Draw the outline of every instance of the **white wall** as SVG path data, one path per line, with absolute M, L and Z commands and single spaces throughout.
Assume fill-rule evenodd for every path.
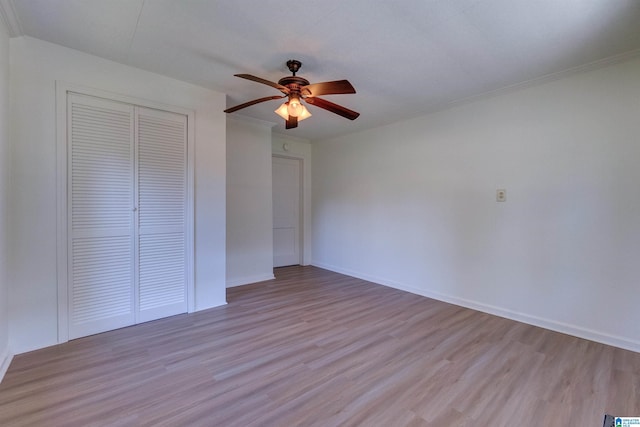
M 0 19 L 0 382 L 10 362 L 8 342 L 8 276 L 7 272 L 8 266 L 8 207 L 9 175 L 9 60 L 9 37 L 3 19 Z
M 243 117 L 229 115 L 227 121 L 227 239 L 226 243 L 227 257 L 227 287 L 241 285 L 273 279 L 273 235 L 271 139 L 271 128 L 273 124 Z
M 275 133 L 272 136 L 272 154 L 278 156 L 288 157 L 302 160 L 303 188 L 302 215 L 303 221 L 302 237 L 303 241 L 302 249 L 303 253 L 302 265 L 310 265 L 312 257 L 312 234 L 311 230 L 312 220 L 312 212 L 311 208 L 312 192 L 311 182 L 312 172 L 312 147 L 309 140 L 308 140 Z
M 633 60 L 399 123 L 313 144 L 313 264 L 425 295 L 618 346 L 640 351 L 640 285 L 640 164 L 640 59 Z M 507 202 L 495 202 L 497 188 L 507 188 Z
M 54 344 L 57 340 L 56 227 L 56 149 L 55 84 L 57 80 L 194 110 L 195 118 L 195 304 L 198 311 L 225 303 L 225 138 L 224 95 L 206 89 L 27 37 L 10 39 L 12 150 L 12 169 L 9 210 L 10 233 L 9 276 L 9 346 L 14 354 Z

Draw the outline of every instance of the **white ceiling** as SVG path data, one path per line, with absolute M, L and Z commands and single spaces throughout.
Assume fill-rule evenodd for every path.
M 275 100 L 256 105 L 235 113 L 278 123 L 275 131 L 314 140 L 373 127 L 445 108 L 453 103 L 611 58 L 618 59 L 640 53 L 640 0 L 202 0 L 0 0 L 4 14 L 14 35 L 27 35 L 226 93 L 228 106 L 279 93 L 273 88 L 232 76 L 238 73 L 248 73 L 273 81 L 290 74 L 285 65 L 287 59 L 298 59 L 304 64 L 298 74 L 313 82 L 348 79 L 358 91 L 356 95 L 330 95 L 323 98 L 360 112 L 361 116 L 353 122 L 315 107 L 309 107 L 314 117 L 301 123 L 297 129 L 285 130 L 282 121 L 272 111 L 282 102 Z

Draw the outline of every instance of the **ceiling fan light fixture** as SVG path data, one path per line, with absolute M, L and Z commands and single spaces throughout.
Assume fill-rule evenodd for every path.
M 298 121 L 301 121 L 306 119 L 312 116 L 312 115 L 308 110 L 303 104 L 300 104 L 301 111 L 299 115 L 298 116 Z
M 289 110 L 290 102 L 285 102 L 277 109 L 274 112 L 284 119 L 285 121 L 289 119 L 290 113 L 289 115 Z M 297 120 L 300 121 L 304 120 L 312 116 L 312 115 L 305 106 L 301 103 L 299 103 L 298 111 Z
M 299 98 L 295 97 L 291 97 L 289 100 L 288 105 L 288 112 L 289 116 L 296 117 L 300 116 L 302 105 Z
M 275 110 L 276 115 L 277 114 L 285 120 L 288 120 L 289 116 L 288 111 L 288 102 L 284 102 L 280 107 Z

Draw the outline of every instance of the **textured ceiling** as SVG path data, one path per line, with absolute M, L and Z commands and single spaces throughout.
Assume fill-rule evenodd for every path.
M 640 0 L 628 0 L 239 0 L 0 0 L 5 18 L 9 21 L 13 35 L 27 35 L 226 93 L 228 107 L 257 98 L 280 93 L 276 89 L 232 76 L 238 73 L 248 73 L 274 81 L 290 74 L 284 65 L 287 59 L 299 59 L 303 64 L 299 75 L 313 82 L 348 79 L 358 91 L 356 95 L 331 95 L 323 98 L 360 112 L 362 116 L 353 122 L 311 106 L 312 118 L 301 123 L 297 129 L 285 130 L 282 121 L 272 112 L 281 102 L 276 100 L 252 106 L 236 113 L 262 120 L 277 122 L 276 131 L 314 140 L 365 129 L 439 110 L 466 99 L 570 70 L 599 61 L 640 54 Z

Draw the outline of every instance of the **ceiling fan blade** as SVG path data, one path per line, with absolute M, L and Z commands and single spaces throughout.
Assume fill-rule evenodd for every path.
M 232 113 L 239 110 L 259 103 L 271 100 L 284 98 L 287 95 L 281 96 L 275 95 L 277 96 L 271 96 L 253 100 L 224 110 L 225 113 Z
M 286 124 L 285 128 L 288 129 L 296 128 L 298 125 L 298 118 L 293 116 L 289 116 L 289 118 L 286 122 Z
M 322 108 L 346 118 L 350 120 L 354 120 L 361 114 L 347 108 L 323 99 L 315 97 L 311 97 L 309 98 L 305 98 L 306 102 L 317 107 Z
M 277 83 L 269 81 L 265 79 L 248 74 L 235 74 L 234 76 L 242 78 L 267 85 L 275 88 L 286 94 L 288 94 L 290 90 L 286 87 Z
M 309 96 L 313 97 L 317 96 L 333 94 L 351 94 L 356 93 L 355 89 L 348 80 L 340 80 L 336 81 L 326 82 L 312 84 L 302 87 L 301 90 L 303 94 Z

